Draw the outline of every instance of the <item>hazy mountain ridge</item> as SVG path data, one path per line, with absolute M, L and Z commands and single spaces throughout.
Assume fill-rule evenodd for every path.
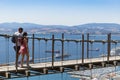
M 120 24 L 112 23 L 91 23 L 79 25 L 72 26 L 58 25 L 42 25 L 31 23 L 18 23 L 14 22 L 12 23 L 1 23 L 0 26 L 0 31 L 1 33 L 14 32 L 16 31 L 18 27 L 23 27 L 25 31 L 29 32 L 30 33 L 71 33 L 75 34 L 82 33 L 92 33 L 96 34 L 109 33 L 119 33 L 120 31 Z

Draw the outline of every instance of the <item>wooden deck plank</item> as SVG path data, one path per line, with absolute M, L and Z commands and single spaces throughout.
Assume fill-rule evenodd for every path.
M 78 60 L 72 60 L 60 61 L 54 62 L 54 67 L 68 66 L 71 65 L 82 64 L 82 60 L 80 59 Z M 84 64 L 96 63 L 100 62 L 107 61 L 107 57 L 99 57 L 101 58 L 96 58 L 84 59 Z M 48 62 L 44 63 L 40 63 L 30 64 L 30 65 L 32 69 L 41 68 L 52 67 L 52 62 Z M 0 66 L 0 74 L 2 72 L 11 71 L 15 71 L 16 70 L 15 65 L 11 65 L 7 66 Z M 111 56 L 109 61 L 111 61 L 120 60 L 120 56 Z M 18 67 L 18 70 L 27 70 L 27 68 L 22 68 Z

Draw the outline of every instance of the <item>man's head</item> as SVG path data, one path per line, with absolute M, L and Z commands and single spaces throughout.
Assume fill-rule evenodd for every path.
M 19 27 L 21 28 L 18 28 L 19 33 L 22 33 L 23 32 L 23 28 Z

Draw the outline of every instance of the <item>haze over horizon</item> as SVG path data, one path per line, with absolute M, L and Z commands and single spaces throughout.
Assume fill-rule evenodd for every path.
M 44 25 L 68 25 L 72 26 L 73 25 L 77 25 L 89 23 L 116 23 L 120 24 L 120 17 L 119 12 L 120 14 L 120 4 L 119 6 L 120 0 L 1 0 L 0 3 L 0 23 L 9 22 L 29 23 L 32 23 Z

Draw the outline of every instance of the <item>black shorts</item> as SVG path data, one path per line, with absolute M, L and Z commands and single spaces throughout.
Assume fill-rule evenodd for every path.
M 19 52 L 20 48 L 20 46 L 14 46 L 14 50 L 18 52 L 17 53 Z

